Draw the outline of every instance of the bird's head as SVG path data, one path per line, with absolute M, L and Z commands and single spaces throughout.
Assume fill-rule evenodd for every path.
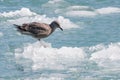
M 61 27 L 59 22 L 58 21 L 54 21 L 50 24 L 51 28 L 55 29 L 58 28 L 60 28 L 63 32 L 63 29 Z

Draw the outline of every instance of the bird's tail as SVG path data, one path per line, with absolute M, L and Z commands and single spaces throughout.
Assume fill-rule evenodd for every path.
M 14 24 L 13 24 L 17 29 L 18 31 L 22 31 L 23 30 L 20 25 Z
M 12 24 L 15 26 L 16 26 L 17 30 L 21 32 L 22 31 L 26 31 L 26 29 L 22 28 L 24 27 L 16 24 Z

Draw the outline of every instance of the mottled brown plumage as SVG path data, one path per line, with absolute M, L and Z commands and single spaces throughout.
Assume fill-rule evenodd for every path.
M 54 21 L 50 24 L 42 23 L 37 22 L 27 23 L 22 24 L 22 26 L 14 24 L 19 32 L 26 35 L 30 35 L 40 40 L 42 38 L 46 38 L 47 37 L 54 32 L 56 28 L 60 28 L 63 32 L 63 30 L 60 26 L 59 22 L 58 21 Z

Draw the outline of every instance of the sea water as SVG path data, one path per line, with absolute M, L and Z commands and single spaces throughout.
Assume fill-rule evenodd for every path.
M 0 0 L 0 80 L 120 80 L 120 24 L 120 0 Z M 34 22 L 34 21 L 38 22 L 42 22 L 50 24 L 54 20 L 59 20 L 61 27 L 65 30 L 61 31 L 58 29 L 51 35 L 47 38 L 44 39 L 39 42 L 38 40 L 26 35 L 23 35 L 18 32 L 13 24 L 17 24 L 21 25 L 23 23 Z

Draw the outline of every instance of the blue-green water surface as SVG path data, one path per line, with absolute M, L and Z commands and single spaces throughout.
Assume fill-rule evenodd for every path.
M 119 80 L 120 78 L 119 74 L 120 74 L 120 0 L 0 0 L 0 80 Z M 64 30 L 63 32 L 58 29 L 51 35 L 40 42 L 36 39 L 30 36 L 20 34 L 15 28 L 12 24 L 19 24 L 31 22 L 35 21 L 38 22 L 50 23 L 54 20 L 58 20 Z

